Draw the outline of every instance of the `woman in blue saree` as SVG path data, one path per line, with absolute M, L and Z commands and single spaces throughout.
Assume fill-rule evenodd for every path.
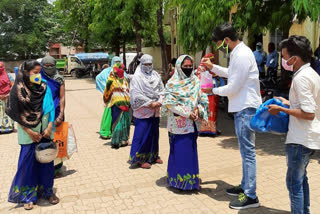
M 54 122 L 56 127 L 60 126 L 63 121 L 64 121 L 65 101 L 65 86 L 64 77 L 57 72 L 56 65 L 56 61 L 53 57 L 49 56 L 47 56 L 42 59 L 41 65 L 42 64 L 41 76 L 43 80 L 46 80 L 48 85 L 52 92 L 52 96 L 54 104 L 55 112 L 55 120 Z M 55 169 L 55 174 L 57 177 L 60 173 L 61 169 L 63 165 L 62 159 L 57 159 L 54 161 Z
M 38 162 L 35 157 L 35 148 L 37 143 L 41 142 L 42 138 L 53 139 L 54 123 L 54 105 L 50 88 L 48 86 L 46 81 L 41 79 L 40 71 L 42 66 L 36 61 L 30 61 L 24 63 L 18 73 L 17 78 L 9 96 L 6 112 L 12 119 L 18 123 L 18 142 L 21 146 L 17 172 L 10 188 L 8 201 L 14 203 L 24 203 L 24 208 L 28 210 L 32 209 L 38 198 L 41 197 L 48 199 L 51 204 L 56 204 L 60 201 L 53 192 L 54 176 L 54 170 L 53 161 L 49 163 L 45 164 Z

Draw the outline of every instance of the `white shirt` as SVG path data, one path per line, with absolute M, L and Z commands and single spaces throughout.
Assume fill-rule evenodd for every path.
M 305 112 L 310 113 L 314 113 L 315 117 L 313 121 L 308 120 L 300 119 L 290 115 L 289 122 L 289 130 L 287 135 L 286 144 L 299 144 L 304 146 L 310 149 L 320 149 L 320 77 L 310 66 L 310 62 L 309 64 L 304 65 L 294 74 L 289 94 L 290 109 L 300 109 Z
M 228 84 L 222 87 L 216 88 L 212 90 L 214 94 L 221 96 L 227 96 L 229 100 L 228 112 L 238 112 L 242 110 L 250 107 L 254 108 L 258 108 L 262 103 L 260 91 L 259 73 L 255 58 L 250 48 L 246 46 L 242 41 L 232 51 L 230 57 L 230 64 L 228 68 L 225 68 L 214 64 L 212 71 L 219 76 L 223 77 L 228 78 Z

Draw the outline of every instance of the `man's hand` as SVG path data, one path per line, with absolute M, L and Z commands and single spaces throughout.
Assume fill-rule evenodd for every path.
M 213 65 L 209 58 L 203 58 L 201 62 L 201 64 L 202 64 L 208 68 L 206 69 L 212 70 L 213 66 Z
M 277 99 L 278 99 L 285 105 L 290 106 L 290 104 L 289 100 L 286 99 L 282 97 L 273 97 Z
M 269 110 L 268 110 L 270 114 L 275 115 L 279 113 L 283 108 L 283 107 L 276 105 L 273 104 L 268 106 Z

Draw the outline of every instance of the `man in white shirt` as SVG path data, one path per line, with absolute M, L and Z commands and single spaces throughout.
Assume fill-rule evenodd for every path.
M 229 24 L 222 24 L 215 29 L 213 33 L 213 39 L 217 44 L 219 49 L 227 54 L 231 51 L 230 58 L 230 64 L 228 68 L 225 68 L 211 63 L 209 59 L 205 59 L 203 62 L 212 72 L 219 76 L 228 78 L 228 84 L 221 87 L 207 90 L 203 90 L 207 93 L 213 93 L 220 96 L 227 96 L 229 100 L 229 112 L 235 113 L 235 128 L 238 139 L 239 146 L 242 159 L 242 166 L 243 172 L 241 185 L 232 188 L 227 190 L 227 194 L 235 196 L 239 198 L 230 202 L 229 207 L 235 209 L 246 209 L 260 206 L 258 198 L 256 195 L 256 164 L 255 141 L 255 134 L 250 128 L 250 121 L 262 101 L 261 100 L 259 78 L 259 73 L 255 58 L 250 48 L 240 41 L 234 28 Z
M 282 50 L 282 65 L 285 69 L 294 73 L 292 83 L 289 94 L 289 101 L 283 98 L 279 98 L 282 102 L 291 107 L 288 109 L 275 105 L 269 105 L 269 113 L 276 115 L 281 111 L 290 115 L 289 124 L 289 129 L 286 140 L 287 172 L 286 181 L 291 203 L 291 213 L 296 214 L 310 214 L 310 200 L 309 187 L 306 169 L 309 162 L 310 157 L 315 151 L 320 149 L 320 76 L 311 68 L 310 63 L 312 55 L 312 51 L 309 40 L 305 37 L 301 36 L 292 36 L 288 39 L 282 41 L 280 45 Z

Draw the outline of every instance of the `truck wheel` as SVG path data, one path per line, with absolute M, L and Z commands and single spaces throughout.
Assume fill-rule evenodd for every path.
M 78 77 L 77 76 L 77 74 L 76 70 L 72 70 L 71 72 L 71 76 L 74 78 Z

